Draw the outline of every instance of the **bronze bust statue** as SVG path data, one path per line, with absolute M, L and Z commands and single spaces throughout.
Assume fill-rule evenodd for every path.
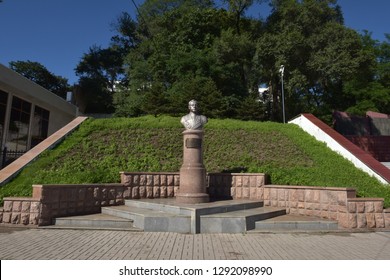
M 195 100 L 191 100 L 188 105 L 189 113 L 181 118 L 181 122 L 186 129 L 196 130 L 200 130 L 204 128 L 202 127 L 208 122 L 207 117 L 206 117 L 202 115 L 198 114 L 198 108 L 197 101 Z

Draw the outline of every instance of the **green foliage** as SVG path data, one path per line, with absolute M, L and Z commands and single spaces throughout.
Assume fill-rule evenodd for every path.
M 28 60 L 26 61 L 11 61 L 9 64 L 10 68 L 15 71 L 22 75 L 28 79 L 52 92 L 65 99 L 66 94 L 70 87 L 68 80 L 60 76 L 57 76 L 52 73 L 44 66 L 37 62 L 33 62 Z
M 11 182 L 0 188 L 0 198 L 7 196 L 31 196 L 31 184 L 88 183 L 106 183 L 119 182 L 119 171 L 158 171 L 177 172 L 180 168 L 182 160 L 182 128 L 178 118 L 160 115 L 159 117 L 147 116 L 137 118 L 91 119 L 82 124 L 79 129 L 61 143 L 56 149 L 47 152 L 32 164 L 27 167 Z M 258 172 L 270 174 L 272 183 L 276 184 L 342 187 L 356 187 L 359 196 L 380 197 L 385 198 L 385 205 L 390 207 L 390 189 L 388 185 L 382 185 L 374 178 L 357 169 L 349 162 L 330 150 L 294 125 L 277 123 L 214 119 L 210 119 L 205 129 L 204 156 L 204 163 L 208 172 Z

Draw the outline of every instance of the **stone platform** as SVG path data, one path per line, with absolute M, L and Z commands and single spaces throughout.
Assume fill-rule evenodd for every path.
M 287 231 L 296 230 L 330 230 L 338 228 L 337 222 L 317 219 L 311 219 L 307 217 L 286 215 L 285 209 L 274 207 L 264 207 L 262 201 L 240 200 L 226 200 L 207 203 L 191 204 L 178 203 L 176 199 L 142 199 L 138 200 L 126 200 L 125 205 L 104 207 L 101 214 L 69 217 L 55 219 L 55 228 L 92 228 L 133 230 L 137 231 L 154 232 L 201 233 L 244 233 L 250 231 L 274 231 L 283 230 Z

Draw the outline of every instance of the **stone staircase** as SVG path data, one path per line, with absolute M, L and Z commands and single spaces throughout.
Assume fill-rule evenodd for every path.
M 262 231 L 260 232 L 277 231 L 312 230 L 322 231 L 327 230 L 333 230 L 338 228 L 337 222 L 307 217 L 286 215 L 286 209 L 273 207 L 265 207 L 262 201 L 228 200 L 197 204 L 177 204 L 175 199 L 144 199 L 139 200 L 126 200 L 125 205 L 117 206 L 103 207 L 101 214 L 59 218 L 55 218 L 55 228 L 91 228 L 153 232 L 203 233 L 240 233 Z

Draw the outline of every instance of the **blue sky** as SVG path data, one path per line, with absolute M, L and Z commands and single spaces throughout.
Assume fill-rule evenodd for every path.
M 135 9 L 131 0 L 4 0 L 0 5 L 0 63 L 7 66 L 10 61 L 23 60 L 35 61 L 42 64 L 50 71 L 56 75 L 62 76 L 68 79 L 70 84 L 76 83 L 78 79 L 74 73 L 74 69 L 84 53 L 88 52 L 90 46 L 97 45 L 104 47 L 108 45 L 111 36 L 115 34 L 111 25 L 123 10 L 135 15 Z M 390 10 L 390 0 L 339 0 L 345 19 L 345 25 L 358 31 L 367 30 L 373 33 L 373 39 L 384 40 L 384 33 L 390 33 L 390 18 L 387 14 Z M 267 5 L 253 7 L 250 11 L 251 16 L 266 18 L 269 10 Z M 134 0 L 136 4 L 141 4 L 144 0 Z

